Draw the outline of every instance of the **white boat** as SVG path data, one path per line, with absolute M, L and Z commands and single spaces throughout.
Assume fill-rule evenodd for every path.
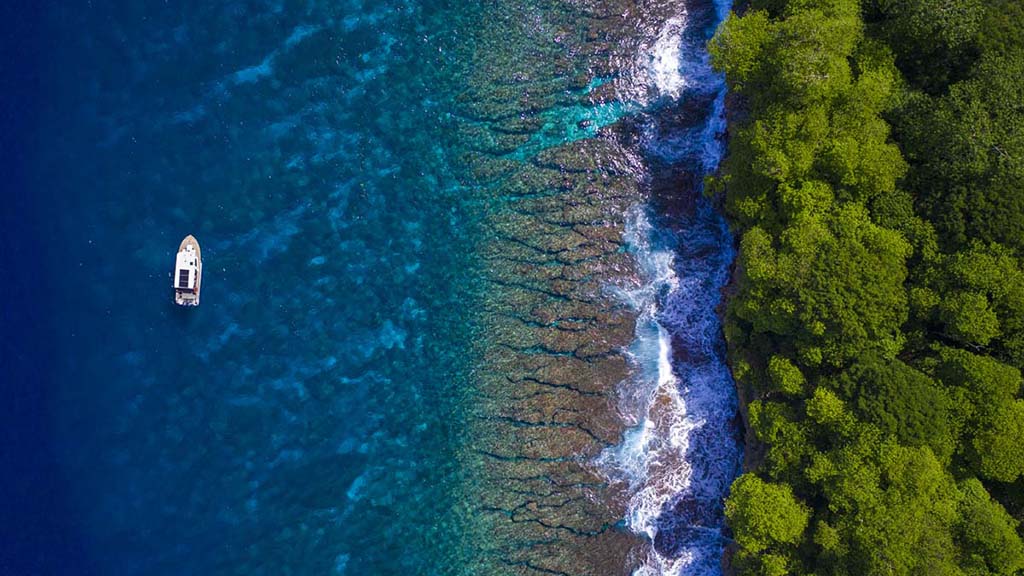
M 198 306 L 200 302 L 200 295 L 202 264 L 200 248 L 198 242 L 192 235 L 188 235 L 181 243 L 176 258 L 173 286 L 175 290 L 175 303 L 183 306 Z

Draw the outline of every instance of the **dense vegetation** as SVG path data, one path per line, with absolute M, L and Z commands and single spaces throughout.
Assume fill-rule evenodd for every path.
M 1024 514 L 1024 400 L 1020 399 L 1024 364 L 1024 0 L 752 0 L 742 16 L 730 15 L 710 45 L 715 66 L 724 71 L 732 94 L 729 156 L 707 189 L 720 194 L 740 240 L 734 292 L 727 311 L 726 332 L 735 376 L 747 403 L 756 468 L 737 479 L 726 507 L 735 540 L 733 565 L 740 574 L 888 575 L 1007 575 L 1024 573 L 1024 549 L 1018 525 Z

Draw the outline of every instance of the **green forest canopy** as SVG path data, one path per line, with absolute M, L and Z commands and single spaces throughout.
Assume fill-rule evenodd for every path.
M 1024 0 L 753 0 L 740 15 L 730 15 L 709 45 L 715 67 L 724 72 L 731 92 L 729 154 L 708 188 L 719 193 L 739 239 L 735 292 L 729 303 L 725 327 L 734 376 L 747 399 L 751 450 L 762 455 L 756 467 L 736 480 L 725 509 L 735 538 L 733 565 L 740 574 L 865 576 L 1021 574 L 1024 554 L 1019 526 L 1024 514 L 1024 401 L 1021 397 L 1024 338 Z

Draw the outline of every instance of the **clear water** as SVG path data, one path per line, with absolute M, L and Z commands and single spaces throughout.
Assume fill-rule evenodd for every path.
M 728 429 L 735 407 L 714 312 L 733 252 L 720 218 L 703 201 L 679 211 L 668 188 L 697 199 L 699 176 L 719 155 L 720 81 L 707 71 L 702 47 L 722 8 L 709 3 L 598 6 L 526 2 L 470 6 L 434 0 L 163 2 L 115 1 L 29 7 L 32 87 L 21 106 L 33 109 L 16 183 L 21 188 L 4 235 L 33 263 L 31 283 L 19 274 L 16 295 L 33 313 L 5 313 L 8 328 L 26 335 L 5 364 L 24 391 L 43 390 L 19 415 L 42 432 L 11 437 L 46 487 L 17 483 L 18 492 L 45 504 L 10 513 L 12 523 L 40 509 L 48 520 L 25 528 L 21 573 L 90 574 L 486 574 L 543 567 L 546 559 L 606 553 L 585 543 L 608 532 L 647 560 L 608 551 L 608 566 L 673 572 L 684 561 L 709 566 L 721 543 L 673 526 L 721 527 L 720 499 L 736 467 L 738 448 Z M 510 273 L 487 252 L 559 244 L 568 232 L 507 225 L 524 212 L 515 194 L 552 195 L 549 178 L 566 179 L 588 161 L 586 142 L 617 141 L 595 169 L 641 185 L 625 207 L 613 196 L 604 210 L 610 229 L 627 221 L 630 245 L 606 258 L 629 257 L 632 269 L 583 262 L 571 277 L 597 283 L 615 310 L 614 285 L 652 286 L 651 308 L 616 313 L 638 318 L 636 340 L 613 353 L 635 358 L 621 389 L 647 381 L 641 350 L 654 342 L 662 363 L 655 381 L 674 388 L 688 430 L 708 430 L 700 442 L 689 432 L 674 470 L 653 470 L 653 452 L 637 452 L 644 474 L 626 479 L 597 460 L 605 445 L 595 441 L 571 457 L 546 453 L 568 433 L 562 423 L 514 420 L 515 434 L 549 434 L 549 438 L 479 433 L 481 415 L 509 423 L 482 381 L 516 371 L 488 361 L 488 350 L 503 346 L 494 277 Z M 547 479 L 555 501 L 594 482 L 627 489 L 600 511 L 601 529 L 576 528 L 573 510 L 553 528 L 542 521 L 520 524 L 489 501 L 523 507 L 503 465 L 474 461 L 496 445 L 540 451 L 522 477 Z M 177 244 L 190 232 L 201 242 L 205 265 L 201 308 L 186 311 L 171 304 L 170 271 Z M 609 404 L 562 407 L 586 420 L 615 420 L 617 400 L 609 389 Z M 595 475 L 588 481 L 559 482 L 551 467 L 569 459 Z M 531 313 L 540 316 L 574 298 L 547 291 Z M 602 35 L 618 35 L 613 54 L 578 49 Z M 672 506 L 695 499 L 710 503 L 697 521 Z M 649 278 L 646 264 L 662 253 L 667 276 Z M 614 28 L 592 32 L 605 13 L 626 15 Z M 567 357 L 552 346 L 527 348 L 533 356 Z M 664 342 L 694 351 L 685 361 L 668 353 Z M 615 193 L 614 178 L 594 176 L 595 185 Z M 622 410 L 623 428 L 648 417 Z M 552 170 L 550 158 L 568 149 L 566 164 Z M 479 519 L 491 516 L 517 524 L 507 529 Z M 575 338 L 604 340 L 600 326 Z M 657 502 L 657 511 L 640 518 L 642 503 Z M 507 95 L 527 81 L 530 95 Z M 26 268 L 5 255 L 5 270 Z

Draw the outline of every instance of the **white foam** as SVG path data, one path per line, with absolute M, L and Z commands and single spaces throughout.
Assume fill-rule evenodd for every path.
M 652 82 L 660 96 L 677 97 L 688 84 L 687 79 L 682 73 L 682 32 L 687 21 L 685 11 L 683 15 L 668 19 L 660 31 L 649 54 L 648 71 Z
M 628 351 L 635 375 L 620 385 L 618 410 L 629 428 L 619 445 L 606 449 L 597 459 L 598 467 L 610 481 L 627 483 L 631 493 L 626 520 L 629 529 L 651 540 L 651 546 L 635 576 L 720 576 L 720 560 L 724 545 L 720 531 L 723 523 L 722 502 L 743 455 L 731 428 L 737 409 L 733 382 L 724 358 L 720 321 L 715 313 L 732 258 L 732 241 L 726 224 L 705 199 L 699 198 L 694 214 L 678 227 L 680 235 L 666 243 L 673 247 L 659 245 L 656 238 L 669 232 L 655 229 L 641 209 L 630 215 L 625 238 L 642 272 L 639 285 L 615 293 L 638 312 L 634 342 Z M 648 72 L 659 97 L 679 98 L 685 94 L 707 97 L 710 109 L 703 122 L 679 134 L 646 134 L 647 148 L 667 161 L 689 161 L 706 174 L 716 169 L 723 154 L 725 87 L 723 78 L 714 72 L 702 43 L 684 41 L 686 14 L 666 21 L 650 51 Z M 717 22 L 728 12 L 728 1 L 715 0 Z M 673 346 L 686 352 L 686 357 L 673 359 Z
M 712 68 L 704 39 L 699 36 L 689 36 L 688 41 L 684 36 L 690 21 L 689 14 L 684 10 L 681 14 L 668 19 L 661 25 L 653 42 L 642 47 L 640 54 L 640 69 L 645 71 L 649 84 L 659 97 L 678 98 L 687 90 L 694 90 L 707 94 L 716 92 L 723 83 L 723 79 Z M 727 0 L 716 0 L 715 4 L 716 22 L 720 22 L 728 12 L 730 4 Z
M 657 122 L 644 123 L 643 134 L 646 150 L 667 162 L 677 162 L 698 159 L 706 173 L 716 169 L 723 150 L 721 140 L 725 130 L 725 78 L 712 68 L 704 34 L 691 34 L 686 28 L 689 22 L 685 13 L 681 16 L 669 19 L 661 28 L 656 41 L 648 48 L 643 48 L 641 53 L 649 59 L 647 70 L 650 88 L 661 102 L 683 99 L 706 98 L 712 103 L 704 122 L 682 129 L 674 126 L 668 133 L 661 132 L 662 128 Z M 728 12 L 729 2 L 718 0 L 714 8 L 718 22 Z
M 634 495 L 630 501 L 627 521 L 630 528 L 651 538 L 657 534 L 653 522 L 672 493 L 658 487 L 664 484 L 678 484 L 687 473 L 685 462 L 681 458 L 680 443 L 686 438 L 672 434 L 686 410 L 679 396 L 677 382 L 671 363 L 671 348 L 668 335 L 656 320 L 659 293 L 677 288 L 678 282 L 672 269 L 674 257 L 670 251 L 652 251 L 649 244 L 651 225 L 642 210 L 635 210 L 627 225 L 626 241 L 634 251 L 645 280 L 639 287 L 619 292 L 623 299 L 639 312 L 634 343 L 630 349 L 630 358 L 637 371 L 636 378 L 623 384 L 619 408 L 626 420 L 635 424 L 625 435 L 622 443 L 605 451 L 599 458 L 599 464 L 617 480 L 628 482 Z
M 639 312 L 635 339 L 628 352 L 636 374 L 621 385 L 619 411 L 630 427 L 619 445 L 606 449 L 597 460 L 598 467 L 611 481 L 628 483 L 631 492 L 626 521 L 630 529 L 652 540 L 679 513 L 672 510 L 683 496 L 719 505 L 735 472 L 740 452 L 728 430 L 736 408 L 730 375 L 717 350 L 720 328 L 714 309 L 717 302 L 717 288 L 724 280 L 723 272 L 731 259 L 726 230 L 715 229 L 719 219 L 696 223 L 694 245 L 704 243 L 726 241 L 717 258 L 673 253 L 671 249 L 652 246 L 655 231 L 642 210 L 635 210 L 628 222 L 626 238 L 640 266 L 643 282 L 634 288 L 617 290 L 621 298 Z M 705 512 L 709 526 L 689 527 L 689 541 L 670 556 L 661 556 L 652 547 L 639 574 L 664 575 L 693 574 L 716 574 L 721 551 L 720 522 L 715 512 Z M 685 349 L 700 360 L 673 358 L 673 333 Z M 678 277 L 675 270 L 693 271 L 693 276 Z

